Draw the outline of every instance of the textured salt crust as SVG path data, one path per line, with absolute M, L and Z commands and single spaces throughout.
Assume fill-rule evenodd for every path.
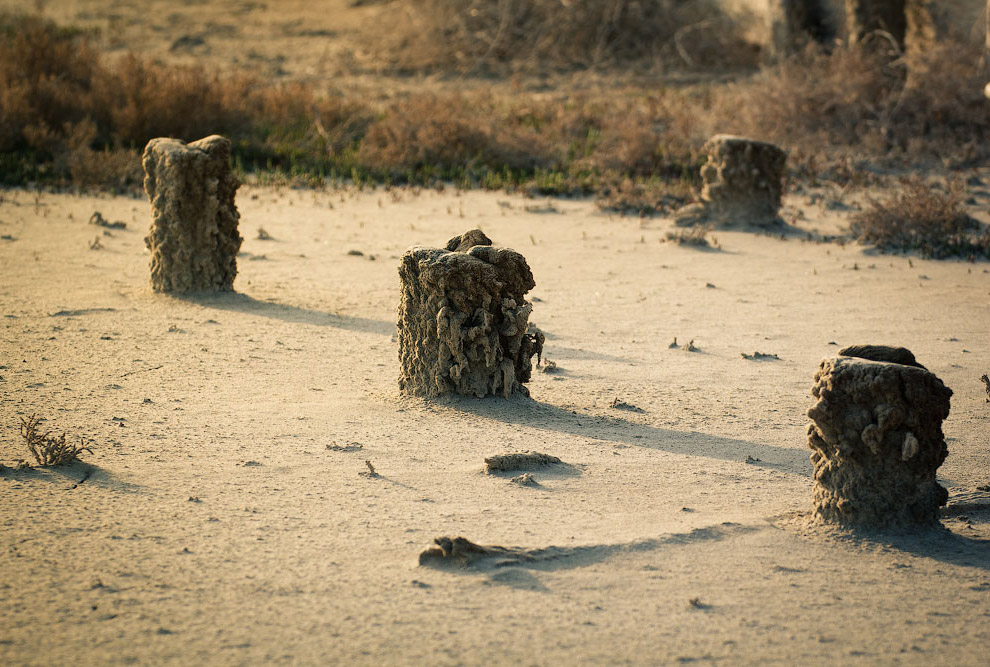
M 947 501 L 947 492 L 936 480 L 936 471 L 948 454 L 941 425 L 949 413 L 951 391 L 933 374 L 922 367 L 850 357 L 823 359 L 816 375 L 812 393 L 819 401 L 807 412 L 812 421 L 808 428 L 809 444 L 814 471 L 814 512 L 818 520 L 850 527 L 875 528 L 937 523 L 938 509 Z
M 917 362 L 912 352 L 906 348 L 890 346 L 868 345 L 852 345 L 841 349 L 838 354 L 842 357 L 852 357 L 876 361 L 880 361 L 925 368 Z
M 146 244 L 151 253 L 150 268 L 152 289 L 161 292 L 231 291 L 237 271 L 236 259 L 242 240 L 238 232 L 239 215 L 234 200 L 239 183 L 229 167 L 230 142 L 221 136 L 213 135 L 187 145 L 178 139 L 162 138 L 152 139 L 146 146 L 142 160 L 145 175 L 144 188 L 152 204 L 153 220 Z
M 543 335 L 537 331 L 530 332 L 528 320 L 533 308 L 523 297 L 535 284 L 530 268 L 522 255 L 510 249 L 496 249 L 480 230 L 472 230 L 450 240 L 444 249 L 416 247 L 406 252 L 399 267 L 401 295 L 398 317 L 400 368 L 399 387 L 409 394 L 430 397 L 451 393 L 480 397 L 491 395 L 509 396 L 514 392 L 529 394 L 523 384 L 531 379 L 531 358 L 542 351 Z
M 778 214 L 781 205 L 782 185 L 786 164 L 786 152 L 772 144 L 729 135 L 716 135 L 706 143 L 707 161 L 701 169 L 703 184 L 700 203 L 688 206 L 678 212 L 676 220 L 678 225 L 709 224 L 724 226 L 736 224 L 765 226 L 781 223 Z
M 510 454 L 497 455 L 485 458 L 486 472 L 505 472 L 535 469 L 563 462 L 557 457 L 537 452 L 523 452 Z

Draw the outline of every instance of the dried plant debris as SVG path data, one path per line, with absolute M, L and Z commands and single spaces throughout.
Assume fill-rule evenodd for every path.
M 84 451 L 93 452 L 90 448 L 85 446 L 81 438 L 78 445 L 68 444 L 65 432 L 58 436 L 53 436 L 50 430 L 40 434 L 38 429 L 41 419 L 33 414 L 28 419 L 21 418 L 20 433 L 25 443 L 38 465 L 45 467 L 68 464 L 78 460 L 78 456 Z
M 615 397 L 610 405 L 611 408 L 626 411 L 640 413 L 645 413 L 645 410 L 633 404 L 622 401 Z
M 262 227 L 258 227 L 256 239 L 259 240 L 273 240 L 273 237 Z
M 339 445 L 335 442 L 332 443 L 325 446 L 328 451 L 349 452 L 359 451 L 363 449 L 363 445 L 357 442 L 347 443 L 343 445 Z
M 558 372 L 558 366 L 556 362 L 552 360 L 546 359 L 543 363 L 541 370 L 542 373 L 546 374 L 550 374 Z
M 358 474 L 370 478 L 378 478 L 379 476 L 373 465 L 370 460 L 364 460 L 367 467 L 367 471 L 363 471 Z
M 985 385 L 987 395 L 986 402 L 990 403 L 990 378 L 987 374 L 983 374 L 980 378 Z
M 101 250 L 105 247 L 102 243 L 100 237 L 96 237 L 93 241 L 89 243 L 89 250 Z
M 119 221 L 115 221 L 111 222 L 106 220 L 98 210 L 92 214 L 89 220 L 89 224 L 96 225 L 104 228 L 113 229 L 126 229 L 126 223 Z
M 485 458 L 486 473 L 520 471 L 535 469 L 562 463 L 561 458 L 537 452 L 525 452 L 497 455 Z
M 419 555 L 419 565 L 452 566 L 469 567 L 481 560 L 496 557 L 513 555 L 513 550 L 498 546 L 484 546 L 476 544 L 462 537 L 437 537 L 434 541 L 436 546 L 428 548 Z
M 764 353 L 756 351 L 753 354 L 741 353 L 742 358 L 749 360 L 778 360 L 780 359 L 778 355 L 769 353 Z
M 717 241 L 709 241 L 708 237 L 711 227 L 703 225 L 699 225 L 683 229 L 672 231 L 668 231 L 665 236 L 666 240 L 677 244 L 698 247 L 717 247 Z
M 695 352 L 700 351 L 700 348 L 695 346 L 693 338 L 691 339 L 688 344 L 683 347 L 684 350 L 688 352 Z
M 538 487 L 542 486 L 531 473 L 524 473 L 510 479 L 510 482 L 521 486 L 534 487 Z
M 903 191 L 882 201 L 870 200 L 867 209 L 851 218 L 850 233 L 862 243 L 873 245 L 883 251 L 919 251 L 923 256 L 938 259 L 956 256 L 973 258 L 990 256 L 990 233 L 966 213 L 964 206 L 965 187 L 959 178 L 943 186 L 928 183 L 916 176 L 905 180 Z

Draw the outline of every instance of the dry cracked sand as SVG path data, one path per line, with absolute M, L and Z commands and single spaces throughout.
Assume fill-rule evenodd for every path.
M 151 210 L 146 200 L 5 190 L 0 201 L 0 446 L 0 656 L 2 664 L 413 664 L 657 664 L 694 661 L 727 664 L 985 664 L 990 624 L 990 408 L 980 376 L 990 370 L 989 264 L 877 255 L 861 247 L 737 232 L 716 232 L 720 248 L 704 250 L 662 241 L 672 221 L 611 216 L 585 201 L 538 202 L 505 193 L 357 190 L 319 192 L 245 187 L 238 194 L 243 241 L 234 293 L 179 298 L 151 292 L 144 241 Z M 812 380 L 818 361 L 850 343 L 904 344 L 955 392 L 944 428 L 950 453 L 938 476 L 950 493 L 942 530 L 890 535 L 853 535 L 810 526 L 811 476 L 806 430 Z M 535 372 L 528 397 L 425 401 L 399 395 L 395 329 L 398 257 L 412 244 L 438 245 L 473 226 L 526 256 L 536 279 L 532 320 L 546 332 L 545 357 L 556 363 L 556 373 Z M 34 413 L 93 447 L 69 468 L 10 470 L 25 456 L 17 421 Z M 418 555 L 444 534 L 531 555 L 451 570 L 419 565 Z M 485 457 L 526 450 L 559 457 L 564 463 L 528 471 L 533 480 L 510 482 L 519 472 L 485 474 Z M 844 218 L 792 195 L 784 212 L 802 207 L 801 231 L 832 231 Z M 86 223 L 95 211 L 127 228 L 109 230 Z

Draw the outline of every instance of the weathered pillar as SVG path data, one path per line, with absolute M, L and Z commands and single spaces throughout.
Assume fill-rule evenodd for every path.
M 821 0 L 768 0 L 767 22 L 769 35 L 768 44 L 770 55 L 775 58 L 780 58 L 803 48 L 810 42 L 824 43 L 834 38 L 834 29 L 827 11 Z
M 536 285 L 524 256 L 510 249 L 496 249 L 480 230 L 472 230 L 450 240 L 444 249 L 413 247 L 403 255 L 399 269 L 401 297 L 398 313 L 398 329 L 400 364 L 399 388 L 409 394 L 431 397 L 451 393 L 482 397 L 490 395 L 510 396 L 514 391 L 529 394 L 523 384 L 531 378 L 531 358 L 542 351 L 543 335 L 537 331 L 528 333 L 528 322 L 532 306 L 523 296 Z
M 718 225 L 747 224 L 763 226 L 780 224 L 778 213 L 781 205 L 786 159 L 786 152 L 773 144 L 729 135 L 716 135 L 706 143 L 707 161 L 700 170 L 703 183 L 700 203 L 687 206 L 677 213 L 675 222 L 680 225 L 707 223 Z
M 848 40 L 850 44 L 857 44 L 862 43 L 873 33 L 877 31 L 886 32 L 892 36 L 900 50 L 904 48 L 907 25 L 906 6 L 907 0 L 846 0 L 846 20 Z
M 145 175 L 144 188 L 152 204 L 153 220 L 146 244 L 151 254 L 150 266 L 152 289 L 160 292 L 231 291 L 237 271 L 236 259 L 242 240 L 238 232 L 239 214 L 234 202 L 236 191 L 240 184 L 230 168 L 230 142 L 224 137 L 213 135 L 187 145 L 178 139 L 154 138 L 146 146 L 142 160 Z
M 840 357 L 822 360 L 816 375 L 812 395 L 819 400 L 807 413 L 811 420 L 808 431 L 814 474 L 814 512 L 817 520 L 849 527 L 880 528 L 937 523 L 938 509 L 947 502 L 947 492 L 936 480 L 936 471 L 948 454 L 940 424 L 949 414 L 951 391 L 933 374 L 918 364 L 907 349 L 878 346 L 858 346 L 840 351 Z

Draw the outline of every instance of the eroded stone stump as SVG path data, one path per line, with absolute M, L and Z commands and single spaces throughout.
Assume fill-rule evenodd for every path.
M 496 249 L 480 230 L 472 230 L 450 240 L 444 249 L 415 247 L 406 252 L 400 263 L 401 300 L 398 315 L 398 328 L 400 363 L 399 388 L 410 394 L 431 397 L 451 393 L 481 397 L 492 395 L 510 396 L 514 391 L 529 394 L 522 384 L 530 380 L 532 368 L 531 358 L 542 351 L 543 336 L 537 331 L 530 333 L 528 321 L 533 307 L 523 296 L 536 285 L 524 256 L 510 249 Z
M 875 32 L 880 31 L 889 35 L 895 40 L 898 47 L 903 50 L 907 28 L 907 0 L 845 0 L 847 37 L 851 44 L 861 44 Z
M 706 143 L 707 161 L 701 169 L 703 184 L 700 203 L 684 207 L 676 216 L 677 225 L 708 223 L 721 226 L 736 224 L 766 226 L 781 223 L 778 213 L 780 208 L 786 159 L 786 152 L 772 144 L 729 135 L 716 135 Z
M 150 233 L 145 240 L 151 254 L 150 267 L 152 288 L 160 292 L 231 291 L 237 271 L 236 259 L 242 240 L 238 232 L 239 215 L 234 201 L 239 182 L 229 167 L 230 143 L 225 137 L 213 135 L 187 145 L 178 139 L 154 138 L 146 146 L 142 160 L 145 175 L 144 188 L 152 204 L 153 218 Z
M 941 427 L 942 421 L 948 416 L 952 391 L 924 367 L 882 360 L 893 358 L 914 362 L 913 354 L 903 348 L 886 348 L 879 346 L 856 346 L 851 353 L 863 350 L 869 358 L 842 356 L 821 361 L 811 394 L 819 400 L 807 413 L 811 420 L 808 431 L 814 474 L 814 511 L 818 520 L 850 527 L 881 528 L 937 523 L 938 508 L 946 503 L 947 492 L 936 480 L 936 471 L 948 454 Z
M 820 0 L 768 0 L 767 8 L 768 44 L 770 55 L 774 58 L 780 58 L 802 49 L 810 42 L 825 43 L 834 38 L 834 30 L 831 17 L 824 3 Z
M 897 50 L 912 53 L 921 53 L 954 34 L 952 16 L 944 1 L 930 0 L 846 0 L 846 17 L 848 37 L 851 44 L 865 44 L 869 46 L 891 49 L 890 38 L 896 43 Z M 957 8 L 957 13 L 966 16 Z

